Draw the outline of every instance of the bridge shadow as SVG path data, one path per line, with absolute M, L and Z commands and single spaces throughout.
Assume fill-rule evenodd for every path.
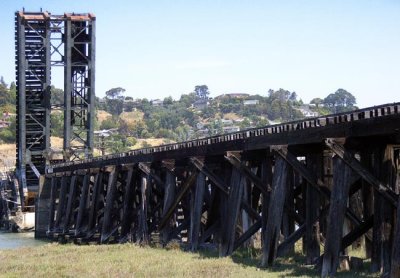
M 305 256 L 299 253 L 295 253 L 288 256 L 277 258 L 273 266 L 269 266 L 268 268 L 260 268 L 261 254 L 261 249 L 242 248 L 234 252 L 231 257 L 232 261 L 247 268 L 253 268 L 268 275 L 276 277 L 320 277 L 320 270 L 313 265 L 305 265 Z M 366 261 L 360 271 L 339 271 L 335 277 L 377 277 L 377 273 L 369 273 L 370 263 Z M 213 258 L 220 258 L 217 250 L 204 249 L 198 251 L 200 258 L 198 259 Z

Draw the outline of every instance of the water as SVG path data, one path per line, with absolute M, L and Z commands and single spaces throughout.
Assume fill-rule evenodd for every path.
M 3 249 L 16 249 L 22 247 L 30 247 L 39 246 L 47 243 L 47 242 L 34 239 L 34 232 L 16 233 L 6 232 L 0 231 L 0 250 Z

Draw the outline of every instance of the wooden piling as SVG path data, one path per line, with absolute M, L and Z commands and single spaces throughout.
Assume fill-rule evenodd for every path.
M 326 240 L 321 275 L 323 277 L 330 277 L 334 276 L 339 265 L 339 256 L 343 231 L 343 226 L 349 191 L 350 186 L 351 170 L 339 157 L 333 157 L 333 188 L 331 193 L 328 219 Z
M 283 215 L 284 203 L 287 190 L 287 185 L 288 167 L 289 167 L 282 157 L 278 156 L 276 158 L 273 175 L 272 186 L 272 190 L 270 198 L 270 202 L 269 206 L 265 240 L 263 250 L 261 265 L 262 267 L 266 267 L 268 265 L 272 265 L 277 255 L 278 242 L 280 237 L 282 217 Z

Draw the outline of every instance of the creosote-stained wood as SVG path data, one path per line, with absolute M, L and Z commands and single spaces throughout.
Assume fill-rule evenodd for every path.
M 275 164 L 272 183 L 272 189 L 269 206 L 266 235 L 265 242 L 264 242 L 261 266 L 265 267 L 269 264 L 273 264 L 274 261 L 277 255 L 277 251 L 281 229 L 281 223 L 283 214 L 284 204 L 287 188 L 288 165 L 279 155 L 276 159 Z
M 198 249 L 201 220 L 203 206 L 203 202 L 205 190 L 205 176 L 203 173 L 199 173 L 197 177 L 195 190 L 193 190 L 194 196 L 192 194 L 192 204 L 190 222 L 191 220 L 190 227 L 190 235 L 189 233 L 190 247 L 191 251 L 195 251 Z
M 235 234 L 238 216 L 240 208 L 245 180 L 243 175 L 234 167 L 232 169 L 230 190 L 229 194 L 224 211 L 225 211 L 225 215 L 222 219 L 223 223 L 221 225 L 223 230 L 219 252 L 220 256 L 226 256 L 231 255 L 234 250 L 235 238 Z
M 86 224 L 88 223 L 82 223 L 86 220 L 88 212 L 87 210 L 88 206 L 87 204 L 88 202 L 89 187 L 90 183 L 90 177 L 92 177 L 88 174 L 84 176 L 83 181 L 83 185 L 80 193 L 79 202 L 79 206 L 76 223 L 75 226 L 75 236 L 77 236 L 81 233 L 82 224 Z
M 117 181 L 118 174 L 119 170 L 118 168 L 115 168 L 109 173 L 107 189 L 106 202 L 103 223 L 101 231 L 101 242 L 104 242 L 110 237 L 111 233 L 111 220 L 114 201 L 116 193 Z
M 322 270 L 321 277 L 330 277 L 334 276 L 339 265 L 339 255 L 343 230 L 343 226 L 350 185 L 350 180 L 352 172 L 350 168 L 346 165 L 342 159 L 334 156 L 333 161 L 334 182 L 330 201 L 330 205 L 328 219 L 327 235 L 326 240 L 323 258 Z
M 174 201 L 176 192 L 176 178 L 173 173 L 169 170 L 167 168 L 166 172 L 165 185 L 164 195 L 163 212 L 168 212 L 166 211 L 170 208 Z M 174 226 L 173 221 L 169 221 L 171 222 L 165 226 L 161 231 L 161 239 L 163 244 L 165 244 L 169 241 L 170 237 L 170 234 L 173 227 Z
M 314 187 L 307 183 L 306 194 L 306 244 L 306 258 L 307 264 L 313 264 L 320 255 L 320 230 L 319 221 L 314 221 L 318 218 L 320 210 L 320 198 L 318 190 Z M 316 175 L 317 179 L 320 179 L 322 172 L 322 164 L 323 162 L 322 155 L 318 154 L 310 154 L 306 158 L 307 167 Z

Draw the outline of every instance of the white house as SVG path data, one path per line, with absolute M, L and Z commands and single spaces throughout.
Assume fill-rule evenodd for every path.
M 255 100 L 249 99 L 248 100 L 244 100 L 243 102 L 244 106 L 254 105 L 258 105 L 259 104 L 259 100 Z

